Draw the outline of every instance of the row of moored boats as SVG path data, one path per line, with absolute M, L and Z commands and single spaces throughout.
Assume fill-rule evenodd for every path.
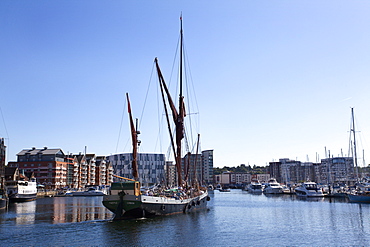
M 350 202 L 357 202 L 370 203 L 370 183 L 358 183 L 354 188 L 350 188 L 345 186 L 339 187 L 320 186 L 314 182 L 306 182 L 299 184 L 295 186 L 289 187 L 282 185 L 272 178 L 267 183 L 263 184 L 258 181 L 253 181 L 245 187 L 245 190 L 251 193 L 256 194 L 295 194 L 302 197 L 322 197 L 326 196 L 329 197 L 348 197 Z

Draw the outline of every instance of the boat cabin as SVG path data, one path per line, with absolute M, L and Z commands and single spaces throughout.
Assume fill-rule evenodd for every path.
M 133 195 L 137 196 L 141 195 L 140 186 L 140 182 L 136 181 L 128 181 L 126 182 L 116 182 L 112 183 L 111 188 L 111 195 L 120 195 L 118 194 L 123 190 L 126 195 Z

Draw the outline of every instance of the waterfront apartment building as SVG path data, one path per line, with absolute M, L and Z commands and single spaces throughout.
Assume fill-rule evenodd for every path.
M 16 167 L 27 172 L 33 172 L 37 180 L 37 183 L 43 185 L 48 189 L 68 188 L 81 189 L 87 186 L 93 186 L 110 185 L 112 181 L 111 173 L 112 169 L 105 164 L 104 169 L 96 169 L 96 154 L 81 154 L 75 155 L 71 154 L 65 155 L 61 148 L 55 148 L 51 149 L 46 147 L 42 149 L 33 148 L 29 149 L 25 149 L 18 153 L 16 162 L 8 162 L 8 167 Z
M 190 185 L 194 185 L 196 181 L 201 184 L 203 176 L 202 171 L 202 158 L 201 154 L 193 154 L 187 153 L 181 160 L 182 164 L 182 172 L 183 172 L 182 176 L 183 180 L 188 181 L 189 181 Z
M 314 181 L 318 183 L 328 184 L 329 183 L 342 183 L 353 184 L 355 180 L 353 161 L 353 157 L 333 157 L 331 158 L 322 159 L 320 163 L 304 162 L 292 160 L 285 158 L 281 159 L 277 162 L 270 162 L 269 164 L 268 171 L 272 177 L 276 178 L 278 182 L 286 184 L 292 184 L 301 182 L 306 181 Z
M 97 156 L 96 159 L 96 170 L 95 175 L 96 173 L 95 182 L 96 184 L 103 185 L 109 185 L 113 182 L 113 178 L 112 173 L 113 175 L 113 169 L 110 162 L 108 160 L 107 162 L 106 156 Z
M 189 181 L 194 181 L 196 176 L 197 181 L 204 185 L 208 185 L 213 183 L 213 150 L 206 150 L 201 152 L 201 154 L 187 154 L 182 158 L 182 162 L 183 178 L 186 179 L 186 174 L 188 174 Z
M 318 178 L 318 182 L 328 184 L 337 183 L 341 183 L 352 184 L 356 181 L 356 177 L 353 159 L 353 157 L 335 157 L 331 158 L 321 159 L 321 169 Z
M 202 178 L 205 183 L 208 184 L 208 185 L 213 183 L 213 168 L 214 164 L 213 159 L 213 150 L 205 150 L 203 151 L 202 152 Z
M 242 188 L 247 184 L 251 183 L 252 180 L 257 180 L 261 182 L 262 183 L 267 182 L 270 178 L 270 174 L 252 174 L 248 173 L 228 172 L 224 172 L 224 173 L 216 175 L 214 175 L 214 184 L 220 184 L 221 186 L 230 187 L 240 187 Z
M 139 153 L 137 158 L 138 164 L 139 181 L 144 185 L 147 186 L 155 184 L 164 183 L 166 178 L 165 173 L 165 155 L 163 154 L 143 153 Z M 126 178 L 133 179 L 132 170 L 132 162 L 133 158 L 132 153 L 122 153 L 118 154 L 107 156 L 107 160 L 111 163 L 114 171 L 114 174 Z
M 59 148 L 53 149 L 49 149 L 45 147 L 41 149 L 37 149 L 34 147 L 30 149 L 24 149 L 17 154 L 17 162 L 8 162 L 8 167 L 16 167 L 21 170 L 28 172 L 33 172 L 37 180 L 38 184 L 43 184 L 46 188 L 51 189 L 62 188 L 67 186 L 67 163 L 65 159 L 65 155 L 63 151 Z
M 311 162 L 303 162 L 287 159 L 289 158 L 283 158 L 276 162 L 269 162 L 268 172 L 270 173 L 271 177 L 275 178 L 278 182 L 286 184 L 292 184 L 305 181 L 316 181 L 315 164 Z

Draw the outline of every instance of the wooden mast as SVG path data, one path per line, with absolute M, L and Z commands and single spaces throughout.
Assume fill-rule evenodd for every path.
M 177 173 L 181 175 L 181 142 L 184 137 L 184 118 L 185 116 L 184 101 L 182 89 L 183 85 L 183 76 L 182 72 L 183 62 L 183 39 L 182 18 L 182 14 L 180 17 L 180 70 L 179 81 L 180 85 L 179 102 L 179 114 L 177 118 L 176 125 L 176 144 L 177 150 L 176 161 L 176 165 L 179 171 Z M 179 178 L 178 185 L 181 186 L 183 185 L 183 182 L 180 175 L 178 178 Z
M 128 112 L 129 116 L 131 133 L 132 141 L 133 152 L 132 153 L 133 157 L 132 162 L 132 173 L 135 181 L 138 181 L 139 175 L 138 175 L 137 156 L 138 139 L 137 138 L 140 133 L 140 132 L 135 129 L 134 122 L 132 116 L 130 102 L 128 93 L 126 93 L 127 100 L 128 104 Z

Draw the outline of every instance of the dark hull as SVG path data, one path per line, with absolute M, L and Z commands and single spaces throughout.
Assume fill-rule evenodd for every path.
M 7 199 L 3 198 L 0 198 L 0 209 L 3 209 L 7 207 L 7 201 L 8 203 Z
M 12 202 L 24 202 L 36 200 L 36 198 L 37 194 L 25 194 L 27 195 L 21 194 L 11 194 L 13 195 L 9 195 L 9 201 Z
M 182 201 L 178 200 L 172 203 L 170 202 L 162 202 L 162 203 L 146 201 L 143 199 L 139 201 L 128 197 L 116 200 L 115 202 L 108 206 L 107 200 L 103 201 L 104 206 L 105 206 L 111 211 L 115 214 L 114 220 L 118 220 L 140 218 L 149 218 L 153 217 L 171 215 L 185 213 L 189 213 L 194 211 L 203 210 L 207 208 L 207 202 L 209 199 L 209 195 L 205 195 L 201 196 L 195 197 L 194 198 Z M 115 205 L 112 208 L 112 204 Z
M 348 198 L 350 202 L 363 203 L 370 203 L 370 195 L 358 195 L 348 194 Z

